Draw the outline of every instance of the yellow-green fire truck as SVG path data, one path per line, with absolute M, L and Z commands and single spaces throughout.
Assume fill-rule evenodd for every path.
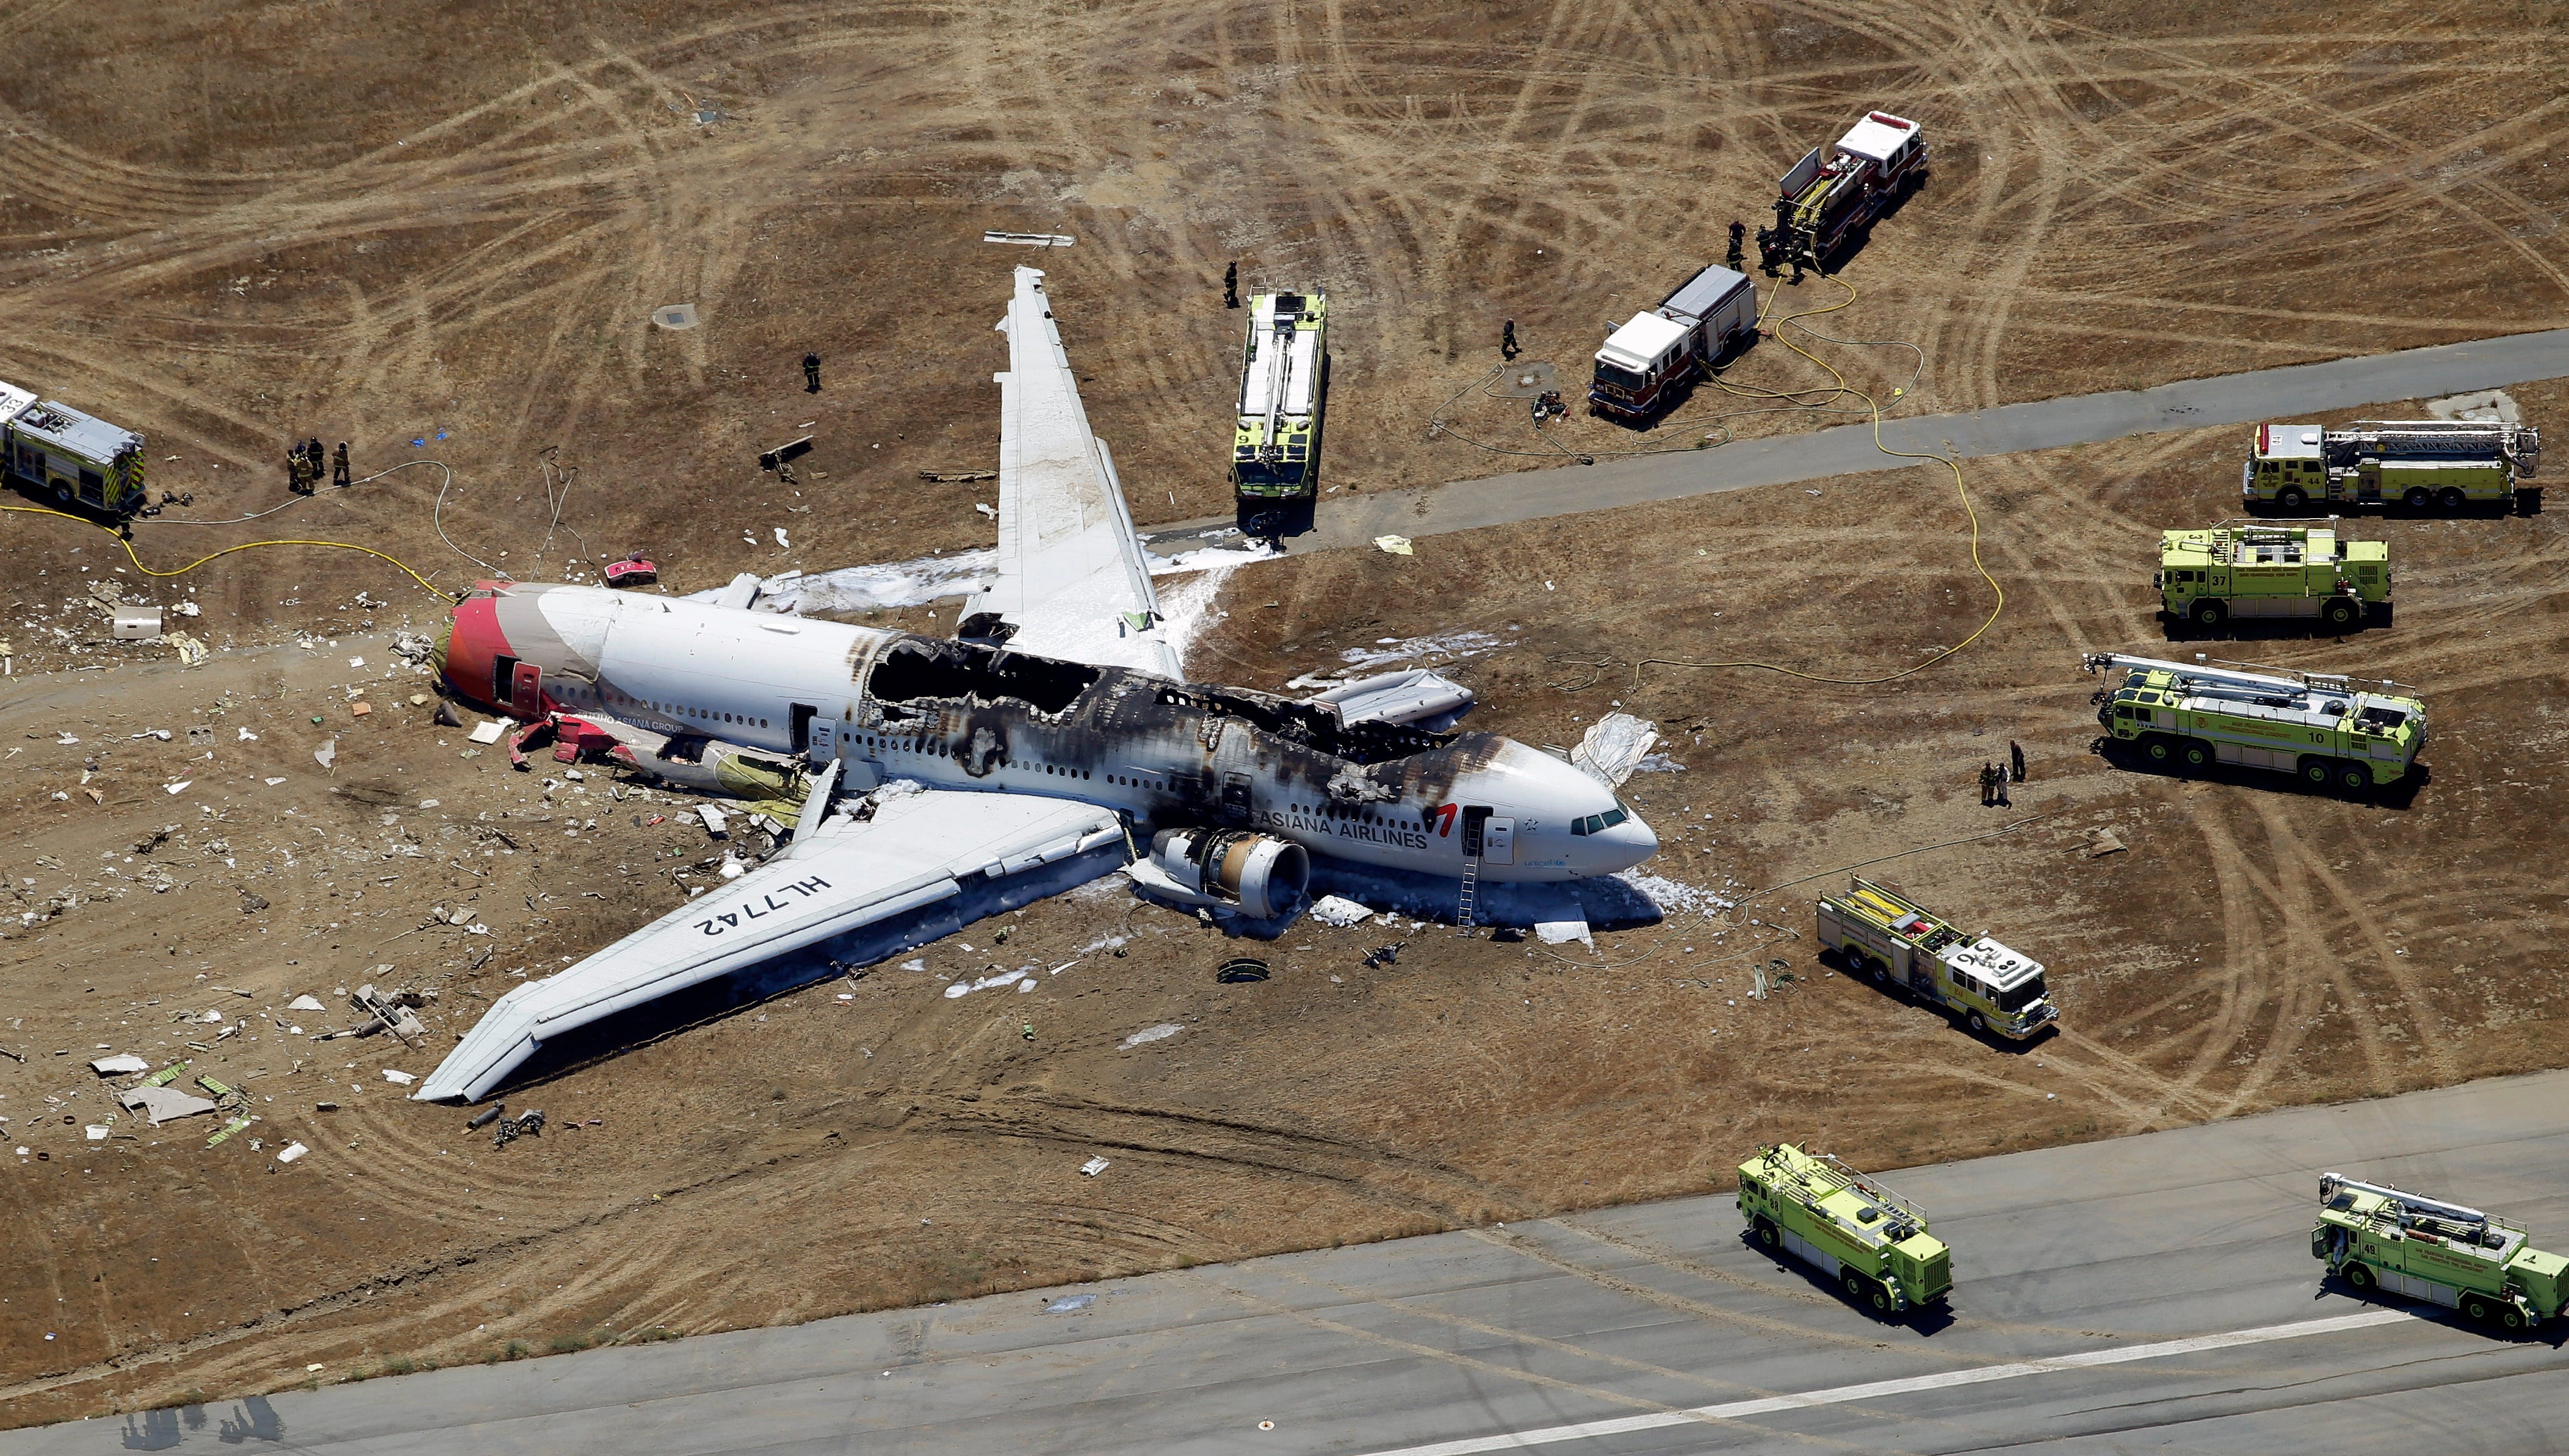
M 2370 608 L 2387 604 L 2391 588 L 2387 543 L 2342 540 L 2334 517 L 2327 528 L 2268 525 L 2224 525 L 2201 530 L 2163 532 L 2155 580 L 2167 619 L 2217 631 L 2232 618 L 2316 618 L 2332 630 L 2351 630 L 2363 622 Z
M 1929 1233 L 1927 1219 L 1912 1203 L 1832 1156 L 1808 1153 L 1793 1144 L 1769 1146 L 1738 1168 L 1737 1204 L 1757 1245 L 1770 1254 L 1794 1257 L 1837 1282 L 1848 1296 L 1887 1317 L 1942 1297 L 1952 1286 L 1950 1251 Z
M 2098 723 L 2106 730 L 2097 746 L 2130 746 L 2149 767 L 2200 772 L 2219 762 L 2294 774 L 2308 785 L 2358 795 L 2404 778 L 2427 739 L 2427 715 L 2421 700 L 2387 692 L 2400 684 L 2378 682 L 2379 692 L 2358 689 L 2355 678 L 2310 674 L 2279 675 L 2098 652 L 2083 659 L 2088 672 L 2118 671 L 2122 676 L 2097 691 Z
M 2361 1293 L 2377 1288 L 2456 1308 L 2470 1319 L 2521 1329 L 2557 1316 L 2569 1294 L 2569 1259 L 2528 1248 L 2526 1232 L 2472 1209 L 2330 1173 L 2320 1178 L 2321 1211 L 2311 1233 L 2311 1253 Z
M 25 480 L 63 506 L 78 504 L 111 516 L 128 516 L 142 509 L 148 499 L 144 437 L 55 402 L 41 401 L 35 393 L 0 380 L 0 472 Z
M 2536 472 L 2542 442 L 2536 429 L 2494 421 L 2360 421 L 2347 430 L 2327 430 L 2316 424 L 2262 424 L 2243 470 L 2242 502 L 2296 512 L 2315 501 L 2352 505 L 2397 503 L 2418 511 L 2432 506 L 2453 513 L 2474 502 L 2512 502 Z
M 1818 938 L 1823 947 L 1838 951 L 1849 972 L 1899 987 L 1965 1021 L 1974 1032 L 1993 1032 L 2018 1041 L 2030 1037 L 2057 1018 L 2056 1008 L 2047 998 L 2043 966 L 1985 934 L 1969 934 L 1918 906 L 1895 888 L 1852 877 L 1848 896 L 1822 898 L 1817 905 Z
M 1325 294 L 1314 291 L 1260 293 L 1251 298 L 1231 470 L 1237 501 L 1250 507 L 1312 499 L 1316 496 L 1327 364 Z

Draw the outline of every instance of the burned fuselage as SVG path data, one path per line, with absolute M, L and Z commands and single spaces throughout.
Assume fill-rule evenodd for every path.
M 1453 876 L 1477 858 L 1483 879 L 1537 881 L 1611 874 L 1654 853 L 1656 841 L 1605 785 L 1558 758 L 1497 735 L 1342 721 L 1334 706 L 1027 654 L 991 646 L 585 587 L 507 585 L 459 604 L 441 660 L 448 682 L 471 699 L 526 718 L 537 712 L 613 716 L 657 732 L 697 732 L 817 764 L 837 759 L 851 788 L 907 779 L 933 788 L 1048 795 L 1112 807 L 1129 817 L 1145 846 L 1152 830 L 1197 827 L 1255 830 L 1341 860 Z

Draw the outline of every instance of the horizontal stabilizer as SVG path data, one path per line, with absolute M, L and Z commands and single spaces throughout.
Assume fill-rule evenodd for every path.
M 927 791 L 871 795 L 853 812 L 834 815 L 788 853 L 703 895 L 557 974 L 522 985 L 501 998 L 412 1095 L 418 1100 L 476 1099 L 496 1087 L 550 1039 L 674 992 L 997 884 L 1098 852 L 1094 874 L 1103 874 L 1123 863 L 1124 831 L 1114 812 L 1081 803 L 1029 795 Z

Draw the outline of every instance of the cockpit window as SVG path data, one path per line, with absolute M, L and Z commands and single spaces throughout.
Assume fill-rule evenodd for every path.
M 1588 816 L 1575 822 L 1572 827 L 1573 836 L 1586 836 L 1601 833 L 1605 830 L 1625 822 L 1633 816 L 1619 803 L 1616 809 L 1603 814 Z

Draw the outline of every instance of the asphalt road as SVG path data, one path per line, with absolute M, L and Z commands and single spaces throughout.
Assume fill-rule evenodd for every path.
M 1726 1195 L 916 1309 L 426 1374 L 0 1435 L 0 1455 L 146 1450 L 358 1453 L 1395 1453 L 1422 1456 L 1528 1449 L 1597 1456 L 1737 1449 L 1949 1453 L 2031 1446 L 2061 1452 L 2533 1453 L 2569 1446 L 2569 1328 L 2511 1339 L 2404 1300 L 2370 1304 L 2322 1283 L 2307 1245 L 2319 1172 L 2332 1169 L 2475 1204 L 2527 1224 L 2538 1247 L 2569 1247 L 2569 1073 L 2551 1073 L 1903 1172 L 1887 1180 L 1921 1204 L 1958 1254 L 1949 1317 L 1885 1325 L 1746 1245 Z M 1093 1294 L 1077 1312 L 1044 1312 L 1049 1299 Z
M 2569 375 L 2569 330 L 2553 330 L 2178 382 L 2142 390 L 2054 398 L 1967 413 L 1884 420 L 1881 441 L 1892 449 L 1973 458 L 2099 442 L 2137 434 L 2270 422 L 2320 420 L 2335 426 L 2363 406 L 2502 387 Z M 1288 543 L 1291 550 L 1357 546 L 1387 534 L 1415 538 L 1772 484 L 1915 467 L 1919 462 L 1883 455 L 1868 424 L 1680 452 L 1463 481 L 1427 488 L 1324 498 L 1313 531 Z M 1145 535 L 1153 549 L 1166 554 L 1226 539 L 1208 536 L 1235 525 L 1225 518 L 1157 528 Z

